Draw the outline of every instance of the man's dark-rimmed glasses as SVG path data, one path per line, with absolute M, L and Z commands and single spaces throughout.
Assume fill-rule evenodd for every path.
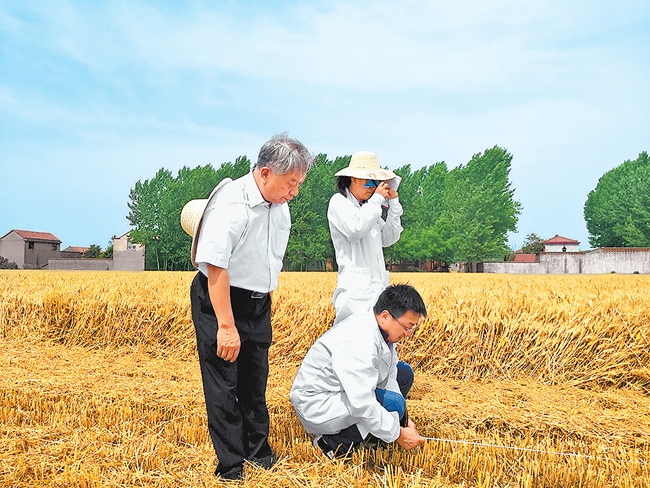
M 413 333 L 417 327 L 418 325 L 417 323 L 410 327 L 408 327 L 396 318 L 393 314 L 389 312 L 392 318 L 404 329 L 405 333 Z

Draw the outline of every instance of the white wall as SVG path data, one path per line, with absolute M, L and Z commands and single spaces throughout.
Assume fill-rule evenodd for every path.
M 48 270 L 91 270 L 95 271 L 104 270 L 113 270 L 113 260 L 104 258 L 90 259 L 72 259 L 69 258 L 65 259 L 50 259 L 48 262 Z
M 610 273 L 631 274 L 635 273 L 644 274 L 650 274 L 650 250 L 604 251 L 600 249 L 582 253 L 540 253 L 538 263 L 517 263 L 509 262 L 483 263 L 483 271 L 487 273 L 547 274 L 606 274 Z
M 505 273 L 528 274 L 544 274 L 545 272 L 543 266 L 538 263 L 525 263 L 503 262 L 491 262 L 483 264 L 483 273 Z
M 561 244 L 558 245 L 554 244 L 549 245 L 545 245 L 544 248 L 545 252 L 551 252 L 555 253 L 562 252 L 566 252 L 570 253 L 575 252 L 580 252 L 579 245 Z

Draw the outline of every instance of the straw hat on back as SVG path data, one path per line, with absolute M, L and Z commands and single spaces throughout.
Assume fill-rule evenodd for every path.
M 233 180 L 229 178 L 224 178 L 213 190 L 207 199 L 195 199 L 186 203 L 181 212 L 180 220 L 183 230 L 192 237 L 191 254 L 192 265 L 197 266 L 195 261 L 197 241 L 199 236 L 204 214 L 209 202 L 214 198 L 220 188 Z
M 365 150 L 354 153 L 351 157 L 349 165 L 336 173 L 335 176 L 347 176 L 361 179 L 388 180 L 397 176 L 391 171 L 380 168 L 379 160 L 376 154 L 370 151 Z

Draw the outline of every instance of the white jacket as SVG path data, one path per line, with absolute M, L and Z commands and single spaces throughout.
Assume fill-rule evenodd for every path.
M 402 232 L 401 217 L 403 210 L 398 198 L 388 200 L 389 208 L 386 221 L 382 220 L 382 205 L 387 201 L 381 194 L 375 194 L 363 205 L 347 190 L 347 198 L 339 193 L 334 194 L 330 200 L 327 213 L 331 237 L 335 251 L 338 268 L 338 278 L 337 287 L 333 295 L 333 303 L 336 310 L 336 324 L 358 310 L 372 306 L 383 289 L 389 285 L 389 275 L 384 262 L 383 248 L 392 245 L 398 241 Z
M 394 442 L 400 435 L 399 415 L 395 412 L 388 412 L 377 400 L 374 392 L 377 387 L 400 393 L 396 378 L 397 355 L 393 344 L 390 348 L 382 335 L 372 309 L 356 313 L 329 330 L 319 338 L 306 355 L 292 385 L 290 398 L 299 419 L 309 434 L 334 434 L 356 423 L 363 438 L 369 433 L 387 442 Z

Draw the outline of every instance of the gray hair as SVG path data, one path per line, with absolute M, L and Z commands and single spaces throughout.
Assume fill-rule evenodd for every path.
M 277 174 L 285 174 L 295 172 L 306 174 L 312 165 L 314 157 L 307 149 L 304 145 L 297 140 L 292 138 L 286 133 L 280 133 L 275 135 L 261 147 L 255 168 L 267 167 Z

